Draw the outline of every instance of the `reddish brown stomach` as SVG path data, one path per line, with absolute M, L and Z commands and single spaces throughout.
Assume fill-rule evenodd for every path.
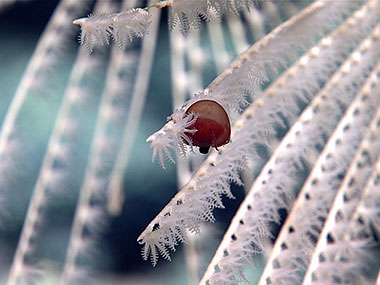
M 190 135 L 193 141 L 193 146 L 204 147 L 218 147 L 228 143 L 229 139 L 229 131 L 217 122 L 211 119 L 205 118 L 198 118 L 195 123 L 189 128 L 198 130 L 192 135 Z

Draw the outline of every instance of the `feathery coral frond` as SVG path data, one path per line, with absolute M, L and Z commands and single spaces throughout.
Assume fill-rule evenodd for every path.
M 244 248 L 254 249 L 255 244 L 261 244 L 262 240 L 271 235 L 270 230 L 267 225 L 272 222 L 280 223 L 279 209 L 290 209 L 299 185 L 305 166 L 314 164 L 320 148 L 325 144 L 323 137 L 329 137 L 337 122 L 347 106 L 355 94 L 355 88 L 350 88 L 350 92 L 342 96 L 342 92 L 348 89 L 353 83 L 355 77 L 358 83 L 364 79 L 363 71 L 366 67 L 365 60 L 361 67 L 348 73 L 340 71 L 332 79 L 319 93 L 293 126 L 283 140 L 259 175 L 245 200 L 240 207 L 231 224 L 216 254 L 202 280 L 214 283 L 226 278 L 226 274 L 233 274 L 228 278 L 235 278 L 239 272 L 220 269 L 218 273 L 213 271 L 216 265 L 220 268 L 228 268 L 229 264 L 235 264 L 235 258 L 250 260 L 253 251 L 245 253 Z M 343 37 L 351 31 L 350 27 L 352 22 L 348 20 L 343 28 L 328 37 L 335 46 L 339 41 L 339 37 Z M 234 256 L 221 254 L 226 251 L 234 252 Z M 324 58 L 322 48 L 318 57 Z M 235 236 L 237 241 L 231 240 L 230 236 Z M 371 55 L 367 54 L 367 60 L 372 59 Z M 341 82 L 338 87 L 335 82 Z M 298 256 L 303 256 L 299 251 Z M 252 210 L 247 211 L 248 207 Z M 288 267 L 292 266 L 291 262 Z
M 289 278 L 296 278 L 301 282 L 311 258 L 311 251 L 306 252 L 303 257 L 299 256 L 299 250 L 304 247 L 304 239 L 310 248 L 314 248 L 314 241 L 318 238 L 336 193 L 342 182 L 342 177 L 346 172 L 353 157 L 380 103 L 380 98 L 378 94 L 379 82 L 374 80 L 374 75 L 380 66 L 378 66 L 357 95 L 332 135 L 315 165 L 307 180 L 304 184 L 292 209 L 276 241 L 273 251 L 261 278 L 262 285 L 268 280 L 275 282 L 282 282 L 289 281 Z M 372 35 L 372 42 L 369 46 L 378 52 L 377 60 L 380 56 L 379 52 L 376 48 L 380 39 L 376 35 L 380 27 L 379 25 Z M 302 269 L 290 261 L 297 258 L 302 258 Z M 366 66 L 365 62 L 359 60 L 356 64 Z M 367 54 L 365 47 L 362 54 Z M 369 99 L 363 101 L 363 96 Z M 348 67 L 342 66 L 343 70 Z M 375 84 L 375 88 L 370 87 Z
M 351 164 L 339 189 L 315 249 L 305 277 L 306 284 L 310 283 L 312 279 L 319 282 L 332 283 L 339 279 L 341 280 L 348 279 L 354 280 L 352 274 L 347 274 L 343 268 L 347 268 L 348 264 L 345 265 L 338 261 L 347 249 L 345 241 L 343 239 L 345 233 L 349 227 L 349 224 L 360 201 L 363 191 L 371 173 L 371 169 L 375 164 L 380 154 L 380 124 L 378 123 L 380 119 L 380 107 L 372 122 Z M 352 265 L 359 269 L 361 265 L 358 259 L 357 265 L 353 264 L 348 266 L 352 268 Z
M 77 19 L 72 23 L 81 26 L 81 32 L 80 43 L 85 46 L 91 53 L 95 45 L 108 45 L 110 36 L 118 44 L 120 48 L 125 48 L 128 41 L 132 41 L 133 37 L 143 37 L 148 32 L 148 28 L 150 24 L 150 14 L 146 11 L 142 9 L 131 9 L 127 11 L 119 13 L 109 14 L 90 15 L 89 17 Z
M 255 150 L 255 145 L 259 144 L 269 148 L 271 140 L 275 138 L 276 128 L 284 124 L 283 117 L 289 125 L 295 118 L 296 114 L 300 112 L 298 102 L 309 102 L 314 92 L 320 88 L 319 82 L 328 79 L 328 72 L 323 72 L 317 76 L 312 68 L 313 64 L 318 67 L 325 66 L 327 70 L 335 68 L 331 63 L 331 59 L 341 52 L 329 56 L 332 39 L 321 42 L 321 49 L 326 44 L 326 57 L 320 56 L 316 50 L 312 50 L 309 55 L 302 58 L 299 63 L 270 88 L 257 100 L 251 105 L 234 125 L 231 137 L 231 141 L 221 152 L 211 154 L 203 165 L 184 188 L 178 193 L 150 224 L 144 232 L 139 237 L 140 242 L 144 244 L 144 239 L 154 240 L 165 240 L 165 234 L 169 229 L 162 230 L 161 226 L 154 231 L 150 230 L 156 225 L 169 224 L 166 219 L 174 220 L 176 226 L 181 225 L 182 231 L 186 229 L 197 232 L 201 221 L 214 221 L 212 210 L 216 207 L 223 207 L 220 201 L 221 195 L 233 196 L 230 190 L 229 183 L 238 177 L 241 170 L 246 168 L 247 159 L 256 160 L 260 158 Z M 301 87 L 296 75 L 298 71 L 304 75 L 304 83 Z M 345 41 L 341 47 L 342 51 L 349 50 L 351 43 L 347 46 L 350 41 Z M 346 37 L 349 33 L 343 31 L 341 36 Z M 339 39 L 333 44 L 339 46 Z M 175 245 L 168 242 L 169 247 Z M 276 91 L 281 93 L 274 96 Z M 259 52 L 256 57 L 261 57 Z M 287 28 L 285 33 L 290 32 Z M 275 32 L 282 34 L 279 30 Z M 309 64 L 311 69 L 307 68 Z
M 357 2 L 323 1 L 318 1 L 290 20 L 274 30 L 260 41 L 251 47 L 230 64 L 230 66 L 222 73 L 202 92 L 196 95 L 185 103 L 181 108 L 176 110 L 174 115 L 178 117 L 183 117 L 188 107 L 196 101 L 202 99 L 211 99 L 216 101 L 222 105 L 232 117 L 241 112 L 247 104 L 247 94 L 251 94 L 255 91 L 254 88 L 257 84 L 268 79 L 267 67 L 275 71 L 281 66 L 286 65 L 286 62 L 289 57 L 295 57 L 298 50 L 307 45 L 307 43 L 312 42 L 315 36 L 323 33 L 333 19 L 339 21 L 349 9 L 356 6 Z M 165 131 L 173 129 L 171 120 L 170 120 L 161 130 L 149 137 L 147 141 L 151 142 L 153 147 L 158 146 L 161 151 L 168 148 L 172 148 L 177 144 L 172 140 L 177 136 L 172 136 L 172 132 Z M 158 138 L 157 142 L 153 141 Z M 163 138 L 167 135 L 166 139 Z

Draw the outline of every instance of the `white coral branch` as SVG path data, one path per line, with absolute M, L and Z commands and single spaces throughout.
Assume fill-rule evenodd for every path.
M 202 92 L 196 95 L 182 106 L 181 113 L 196 100 L 205 99 L 211 99 L 220 103 L 226 110 L 229 114 L 231 118 L 242 111 L 247 105 L 247 96 L 253 94 L 258 83 L 267 80 L 269 75 L 267 67 L 273 71 L 277 71 L 279 67 L 286 65 L 289 57 L 296 57 L 298 51 L 314 40 L 315 36 L 324 33 L 333 19 L 337 21 L 341 20 L 342 16 L 352 8 L 358 5 L 358 2 L 322 1 L 318 1 L 277 28 L 242 54 Z M 169 136 L 173 133 L 164 131 L 160 134 L 158 146 L 162 154 L 170 148 L 175 148 L 172 138 L 163 138 L 167 133 Z
M 80 43 L 85 46 L 90 51 L 92 51 L 95 45 L 108 45 L 110 37 L 122 48 L 125 48 L 129 40 L 130 42 L 135 37 L 143 37 L 148 32 L 148 28 L 150 24 L 150 15 L 145 9 L 131 9 L 125 12 L 110 14 L 91 15 L 86 18 L 75 19 L 72 24 L 81 25 L 81 32 Z
M 373 79 L 373 73 L 353 102 L 331 137 L 318 160 L 299 194 L 297 199 L 276 241 L 273 251 L 261 278 L 260 284 L 266 284 L 267 280 L 276 283 L 289 281 L 289 278 L 293 278 L 298 275 L 298 281 L 304 274 L 306 269 L 304 265 L 309 263 L 311 256 L 311 252 L 307 252 L 304 256 L 301 257 L 304 264 L 302 268 L 295 266 L 289 261 L 300 257 L 298 250 L 306 245 L 304 241 L 305 238 L 310 247 L 314 247 L 313 240 L 318 238 L 336 193 L 341 183 L 342 176 L 348 168 L 349 164 L 355 153 L 371 119 L 374 114 L 376 109 L 380 102 L 379 96 L 377 95 L 379 86 Z M 289 270 L 291 264 L 294 270 Z M 371 86 L 377 86 L 372 89 Z M 369 100 L 363 100 L 364 97 Z M 376 72 L 380 66 L 378 66 Z
M 342 269 L 342 264 L 336 263 L 342 253 L 347 250 L 343 240 L 345 233 L 349 227 L 350 221 L 359 202 L 366 183 L 380 153 L 380 107 L 377 114 L 373 120 L 364 140 L 359 148 L 339 189 L 328 217 L 315 249 L 305 277 L 305 283 L 309 284 L 312 279 L 321 282 L 331 283 L 339 279 L 343 280 L 346 273 Z
M 289 209 L 291 205 L 302 178 L 305 165 L 313 165 L 319 153 L 319 149 L 326 143 L 322 138 L 330 136 L 345 108 L 356 93 L 356 88 L 349 87 L 353 84 L 353 78 L 356 78 L 355 86 L 360 86 L 360 81 L 364 82 L 366 64 L 365 60 L 362 65 L 348 73 L 342 70 L 336 74 L 325 88 L 320 92 L 307 109 L 303 113 L 288 133 L 259 175 L 245 200 L 241 205 L 222 241 L 202 280 L 203 284 L 207 281 L 213 284 L 223 280 L 236 278 L 244 268 L 231 270 L 237 260 L 251 260 L 253 251 L 256 251 L 257 245 L 263 243 L 266 238 L 272 236 L 267 224 L 280 222 L 279 208 Z M 347 33 L 351 32 L 352 18 L 339 30 L 328 38 L 333 42 L 339 41 L 335 36 L 343 37 Z M 343 90 L 351 90 L 347 94 L 342 95 Z M 367 60 L 372 59 L 371 55 L 367 54 Z M 220 269 L 215 273 L 216 266 Z M 299 251 L 299 256 L 305 255 Z M 326 52 L 321 49 L 321 53 Z M 351 58 L 349 62 L 355 60 Z M 340 83 L 338 87 L 336 81 Z M 290 262 L 288 267 L 292 266 Z
M 334 40 L 330 38 L 322 41 L 320 50 L 313 50 L 303 58 L 257 100 L 250 106 L 235 124 L 232 131 L 231 141 L 220 153 L 212 153 L 186 186 L 182 189 L 150 224 L 144 232 L 139 236 L 139 242 L 144 244 L 146 240 L 153 241 L 167 242 L 167 246 L 172 247 L 176 245 L 167 241 L 166 236 L 168 229 L 161 226 L 162 224 L 169 225 L 168 219 L 175 221 L 171 224 L 180 228 L 183 233 L 187 229 L 195 232 L 199 231 L 199 224 L 203 221 L 215 221 L 212 212 L 215 207 L 222 208 L 221 196 L 226 195 L 233 198 L 229 185 L 231 181 L 239 182 L 240 171 L 246 167 L 247 159 L 260 160 L 256 150 L 256 145 L 271 147 L 271 140 L 275 140 L 276 129 L 284 128 L 284 117 L 285 125 L 293 123 L 300 110 L 299 101 L 307 103 L 320 87 L 320 82 L 326 80 L 337 66 L 331 65 L 332 59 L 339 59 L 341 54 L 347 52 L 352 46 L 353 42 L 349 40 L 343 41 L 339 39 Z M 302 74 L 304 79 L 301 84 L 296 74 Z M 346 31 L 341 36 L 346 39 L 351 34 Z M 317 74 L 313 71 L 318 70 L 323 66 L 323 72 Z

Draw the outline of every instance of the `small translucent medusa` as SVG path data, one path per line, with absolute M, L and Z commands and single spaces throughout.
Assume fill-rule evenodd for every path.
M 226 144 L 230 141 L 231 128 L 229 118 L 223 107 L 215 101 L 211 100 L 200 100 L 191 105 L 186 111 L 186 115 L 193 113 L 198 115 L 197 119 L 195 123 L 188 128 L 198 130 L 195 132 L 188 135 L 192 140 L 192 145 L 200 147 L 199 148 L 200 153 L 207 154 L 211 146 L 216 148 Z

